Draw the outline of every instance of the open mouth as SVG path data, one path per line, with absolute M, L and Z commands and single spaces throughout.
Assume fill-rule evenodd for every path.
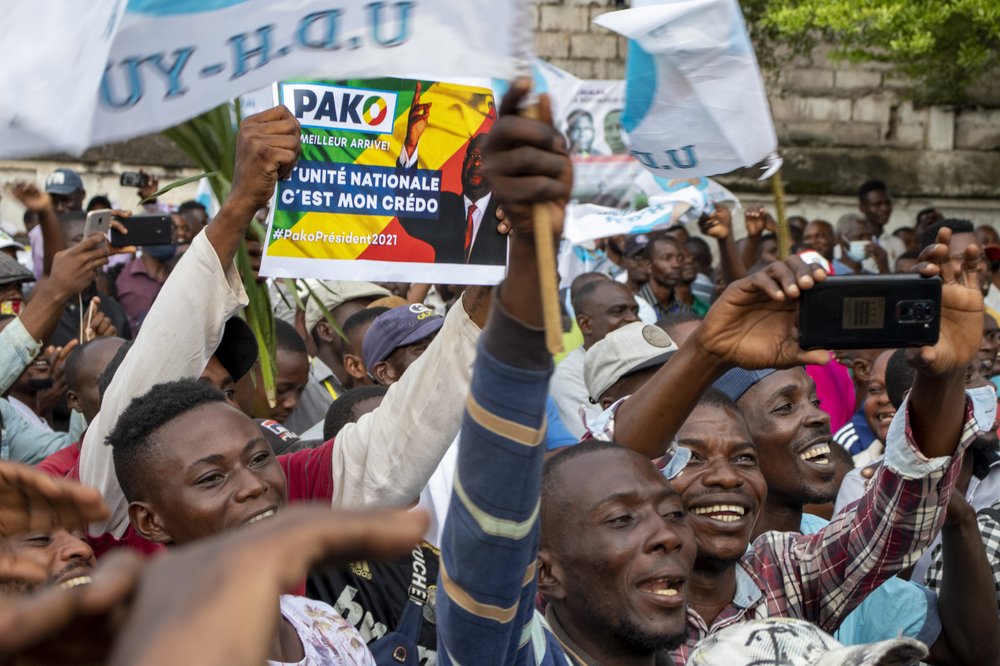
M 812 445 L 800 453 L 800 458 L 804 461 L 821 465 L 827 465 L 831 464 L 830 454 L 831 450 L 829 441 L 822 441 Z
M 247 525 L 251 525 L 256 523 L 267 518 L 272 517 L 275 513 L 275 509 L 268 509 L 248 519 L 244 524 Z
M 710 506 L 691 508 L 690 513 L 700 516 L 705 516 L 713 520 L 720 522 L 736 522 L 742 519 L 746 513 L 746 509 L 742 506 L 731 504 L 718 504 Z
M 890 411 L 885 411 L 877 413 L 875 418 L 878 424 L 887 428 L 893 419 L 895 415 L 895 409 Z
M 61 589 L 71 589 L 83 585 L 87 585 L 93 582 L 91 576 L 87 575 L 79 575 L 71 578 L 60 583 L 58 587 Z
M 683 579 L 664 577 L 643 581 L 637 585 L 638 589 L 654 596 L 666 599 L 680 597 L 684 583 Z

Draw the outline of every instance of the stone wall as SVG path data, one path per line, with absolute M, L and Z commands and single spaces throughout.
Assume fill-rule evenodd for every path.
M 831 62 L 820 49 L 810 59 L 798 59 L 775 76 L 767 76 L 772 112 L 785 164 L 783 174 L 789 194 L 790 212 L 829 218 L 857 207 L 852 196 L 860 183 L 869 178 L 880 178 L 890 184 L 898 204 L 891 226 L 911 224 L 916 211 L 928 205 L 938 205 L 949 213 L 1000 225 L 1000 103 L 992 108 L 917 107 L 905 98 L 906 82 L 893 76 L 888 66 L 878 63 L 858 65 Z M 590 22 L 595 15 L 617 9 L 616 2 L 605 0 L 534 0 L 533 22 L 537 55 L 581 78 L 621 78 L 624 73 L 625 41 Z M 752 200 L 767 201 L 766 192 L 749 171 L 718 179 Z

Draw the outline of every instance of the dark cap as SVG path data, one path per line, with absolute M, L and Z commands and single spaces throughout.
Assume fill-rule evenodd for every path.
M 252 369 L 258 357 L 258 347 L 256 339 L 250 327 L 243 319 L 235 316 L 226 321 L 224 331 L 218 347 L 213 354 L 236 382 Z
M 4 253 L 0 252 L 0 285 L 20 284 L 26 282 L 35 281 L 35 276 L 31 271 L 25 268 L 15 259 Z
M 641 253 L 648 244 L 650 239 L 648 235 L 644 234 L 628 235 L 626 238 L 623 252 L 625 257 L 630 258 L 634 257 Z
M 713 387 L 721 391 L 734 401 L 738 401 L 749 389 L 765 378 L 774 373 L 776 369 L 749 370 L 738 368 L 733 368 L 727 372 L 714 383 Z
M 63 196 L 72 194 L 78 190 L 83 190 L 83 183 L 81 177 L 75 170 L 66 168 L 60 168 L 52 172 L 47 178 L 45 184 L 45 192 L 52 194 L 63 195 Z
M 421 304 L 411 304 L 394 308 L 382 314 L 375 319 L 366 333 L 362 346 L 362 356 L 365 364 L 369 371 L 378 363 L 385 360 L 394 350 L 428 338 L 442 327 L 444 319 Z

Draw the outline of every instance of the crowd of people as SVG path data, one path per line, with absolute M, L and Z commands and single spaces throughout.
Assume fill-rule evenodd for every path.
M 275 315 L 274 390 L 269 396 L 256 335 L 240 315 L 249 300 L 235 262 L 250 226 L 298 159 L 300 126 L 284 106 L 250 116 L 240 125 L 233 190 L 213 218 L 195 201 L 175 209 L 149 200 L 142 207 L 172 216 L 172 244 L 113 249 L 104 234 L 84 234 L 87 211 L 113 206 L 104 196 L 87 199 L 79 173 L 60 168 L 42 184 L 16 183 L 8 191 L 25 206 L 26 238 L 0 237 L 0 543 L 0 654 L 14 663 L 255 664 L 991 664 L 1000 662 L 1000 447 L 997 436 L 997 387 L 1000 383 L 1000 241 L 995 230 L 928 209 L 890 235 L 891 193 L 878 179 L 860 186 L 857 209 L 836 221 L 789 219 L 792 255 L 779 260 L 776 221 L 762 207 L 745 210 L 747 235 L 737 239 L 731 209 L 721 205 L 701 217 L 698 236 L 681 227 L 603 240 L 601 269 L 561 277 L 565 354 L 554 358 L 546 348 L 533 217 L 538 206 L 549 207 L 557 243 L 572 188 L 572 153 L 543 110 L 539 121 L 516 114 L 527 86 L 512 85 L 480 158 L 498 204 L 497 223 L 508 234 L 508 277 L 493 287 L 307 280 L 267 282 Z M 795 313 L 801 295 L 831 275 L 906 273 L 941 278 L 940 340 L 932 346 L 907 349 L 801 350 Z

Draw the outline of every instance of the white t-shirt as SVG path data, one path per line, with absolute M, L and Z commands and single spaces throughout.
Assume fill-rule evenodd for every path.
M 280 612 L 294 627 L 303 646 L 305 658 L 299 662 L 295 662 L 293 666 L 375 666 L 374 658 L 358 631 L 330 606 L 323 602 L 292 595 L 282 595 L 280 599 Z M 291 666 L 291 662 L 280 662 L 269 660 L 268 664 L 272 666 Z

